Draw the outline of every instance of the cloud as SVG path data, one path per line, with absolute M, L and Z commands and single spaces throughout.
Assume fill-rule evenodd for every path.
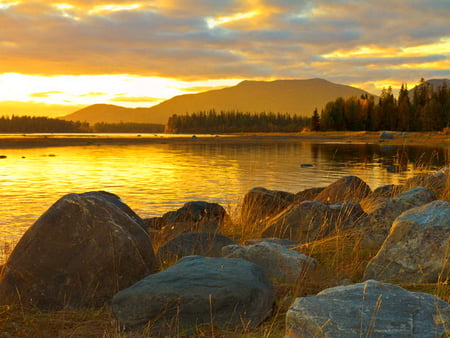
M 80 97 L 98 97 L 107 95 L 107 93 L 101 92 L 88 92 L 88 93 L 77 95 Z
M 0 116 L 9 116 L 14 115 L 18 116 L 22 115 L 35 116 L 45 116 L 56 117 L 66 115 L 76 111 L 86 106 L 84 105 L 71 105 L 53 104 L 49 104 L 38 102 L 31 102 L 9 101 L 0 101 Z
M 64 92 L 60 91 L 46 91 L 48 92 L 44 92 L 32 93 L 27 96 L 34 98 L 46 98 L 51 96 L 52 95 L 57 94 L 61 94 Z
M 12 72 L 43 75 L 126 74 L 142 76 L 156 76 L 189 80 L 232 78 L 252 79 L 324 77 L 332 81 L 340 82 L 351 79 L 353 83 L 364 83 L 397 77 L 401 81 L 414 81 L 422 77 L 448 76 L 450 36 L 448 25 L 450 14 L 450 2 L 446 0 L 371 1 L 367 0 L 298 0 L 157 0 L 151 1 L 127 0 L 62 0 L 57 2 L 40 0 L 11 1 L 8 6 L 0 6 L 0 31 L 4 32 L 0 37 L 0 73 Z M 363 54 L 371 49 L 378 52 Z

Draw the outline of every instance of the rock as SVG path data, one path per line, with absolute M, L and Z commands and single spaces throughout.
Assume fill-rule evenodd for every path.
M 390 199 L 395 197 L 397 195 L 402 191 L 403 187 L 399 185 L 393 185 L 389 185 L 381 186 L 377 188 L 363 199 L 359 202 L 364 211 L 368 214 L 374 211 L 381 206 Z
M 296 247 L 300 244 L 296 242 L 288 239 L 276 238 L 260 238 L 258 239 L 253 239 L 247 240 L 245 241 L 245 245 L 251 245 L 258 244 L 264 242 L 277 244 L 287 248 L 291 248 Z
M 373 211 L 360 219 L 358 222 L 358 227 L 363 228 L 363 232 L 361 242 L 361 246 L 367 248 L 377 248 L 381 246 L 387 235 L 395 219 L 406 210 L 426 204 L 436 199 L 435 196 L 429 189 L 422 187 L 416 187 L 404 192 L 389 200 Z
M 286 338 L 297 337 L 443 337 L 450 321 L 450 305 L 437 297 L 429 294 L 410 292 L 396 285 L 369 280 L 363 283 L 334 287 L 323 291 L 315 295 L 297 298 L 287 313 L 286 320 Z
M 318 187 L 320 188 L 312 188 L 306 189 L 297 193 L 296 194 L 295 201 L 298 202 L 302 202 L 308 200 L 314 200 L 315 197 L 326 188 L 322 187 Z
M 211 233 L 206 233 L 192 232 L 190 233 L 185 233 L 181 234 L 169 241 L 159 248 L 156 256 L 161 265 L 166 265 L 177 261 L 181 258 L 186 256 L 195 255 L 211 257 L 222 257 L 222 247 L 237 243 L 229 238 L 219 234 Z
M 274 191 L 259 187 L 255 187 L 248 192 L 244 197 L 241 209 L 241 224 L 244 226 L 248 226 L 254 224 L 263 219 L 276 215 L 295 201 L 296 195 L 288 192 L 280 191 Z
M 119 322 L 129 329 L 138 328 L 150 323 L 151 336 L 172 335 L 183 330 L 190 330 L 200 325 L 213 323 L 216 327 L 224 329 L 253 329 L 271 314 L 274 297 L 274 290 L 272 285 L 258 265 L 240 259 L 208 258 L 197 256 L 190 256 L 181 259 L 178 263 L 159 273 L 151 275 L 128 288 L 117 293 L 112 300 L 113 311 Z
M 32 225 L 17 244 L 6 263 L 3 275 L 0 279 L 0 302 L 6 304 L 18 302 L 22 305 L 31 305 L 47 309 L 70 307 L 101 306 L 119 290 L 129 286 L 155 270 L 156 263 L 150 238 L 141 225 L 142 221 L 137 215 L 114 195 L 103 192 L 91 192 L 83 194 L 69 194 L 61 198 Z
M 432 191 L 436 196 L 440 196 L 442 192 L 443 192 L 447 185 L 448 177 L 449 177 L 449 173 L 443 170 L 432 174 L 417 175 L 407 180 L 404 185 L 404 189 L 406 190 L 416 186 L 420 186 L 425 187 Z
M 266 242 L 262 242 L 257 244 L 247 246 L 233 245 L 229 245 L 222 248 L 222 253 L 224 257 L 231 258 L 238 258 L 247 260 L 258 265 L 272 282 L 279 284 L 295 284 L 298 278 L 303 278 L 308 272 L 312 271 L 318 262 L 314 259 L 305 255 L 288 249 L 278 244 Z
M 143 220 L 146 229 L 156 230 L 160 230 L 164 225 L 164 222 L 162 217 L 152 217 L 150 218 L 144 218 Z
M 315 200 L 331 203 L 347 201 L 353 201 L 358 202 L 364 198 L 371 193 L 371 189 L 364 181 L 359 178 L 355 176 L 346 176 L 342 178 L 331 184 L 327 187 L 315 197 Z
M 352 226 L 364 213 L 358 203 L 353 202 L 333 203 L 326 203 L 319 201 L 306 201 L 299 204 L 293 204 L 282 212 L 267 222 L 267 227 L 263 230 L 261 238 L 273 237 L 290 239 L 300 244 L 310 242 L 324 237 L 330 234 L 344 230 Z
M 387 139 L 394 139 L 394 134 L 390 132 L 382 131 L 380 134 L 380 139 L 386 140 Z
M 425 205 L 408 210 L 396 219 L 388 236 L 376 256 L 369 262 L 364 275 L 364 279 L 373 279 L 399 282 L 404 283 L 434 283 L 438 281 L 442 283 L 447 283 L 449 279 L 450 263 L 450 203 L 438 200 Z
M 203 201 L 194 201 L 183 204 L 183 207 L 175 211 L 166 212 L 159 221 L 154 220 L 154 222 L 159 224 L 161 230 L 159 235 L 160 241 L 164 243 L 182 233 L 187 232 L 217 232 L 221 226 L 231 223 L 230 218 L 223 207 L 216 203 L 211 203 Z

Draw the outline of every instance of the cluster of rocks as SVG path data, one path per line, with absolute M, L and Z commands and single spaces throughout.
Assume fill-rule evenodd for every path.
M 213 325 L 222 329 L 245 330 L 257 327 L 272 314 L 277 287 L 293 286 L 310 274 L 320 262 L 300 252 L 300 245 L 336 235 L 357 234 L 355 246 L 379 250 L 366 267 L 363 280 L 359 283 L 327 289 L 317 294 L 296 298 L 286 314 L 286 337 L 313 336 L 442 336 L 450 327 L 450 304 L 432 295 L 407 291 L 393 283 L 448 283 L 450 274 L 450 203 L 437 199 L 450 183 L 448 170 L 434 174 L 414 177 L 401 186 L 385 186 L 372 190 L 363 180 L 353 176 L 344 177 L 326 187 L 308 189 L 296 194 L 259 188 L 252 189 L 244 196 L 238 226 L 255 228 L 260 237 L 240 244 L 223 235 L 223 229 L 230 226 L 236 227 L 223 207 L 217 204 L 200 201 L 186 203 L 182 208 L 167 213 L 160 217 L 143 220 L 115 195 L 105 192 L 92 192 L 66 195 L 59 200 L 32 225 L 16 246 L 0 273 L 0 304 L 18 303 L 48 309 L 99 307 L 109 303 L 120 324 L 127 329 L 140 329 L 144 327 L 154 336 L 187 333 L 203 325 Z M 160 244 L 155 252 L 155 242 Z

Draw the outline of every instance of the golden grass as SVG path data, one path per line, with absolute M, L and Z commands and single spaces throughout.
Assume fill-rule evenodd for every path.
M 273 315 L 256 329 L 246 332 L 220 330 L 209 325 L 199 326 L 192 336 L 199 337 L 240 337 L 244 338 L 263 337 L 283 337 L 285 328 L 285 316 L 289 307 L 296 297 L 315 294 L 327 288 L 338 285 L 342 280 L 348 280 L 352 282 L 360 282 L 366 266 L 370 259 L 376 254 L 375 250 L 361 250 L 357 244 L 357 233 L 344 236 L 340 235 L 320 240 L 300 246 L 295 250 L 315 258 L 320 262 L 313 271 L 306 276 L 300 276 L 296 285 L 278 285 L 276 289 L 276 301 Z M 67 310 L 47 312 L 36 309 L 24 309 L 17 305 L 12 306 L 0 306 L 0 331 L 14 337 L 94 337 L 129 338 L 149 336 L 145 331 L 127 333 L 121 332 L 110 308 L 106 307 L 96 310 L 87 309 L 79 310 Z M 411 291 L 427 292 L 438 296 L 448 302 L 450 301 L 450 285 L 441 283 L 433 284 L 402 284 L 401 286 Z M 241 238 L 242 241 L 250 238 Z M 177 336 L 183 336 L 182 332 Z
M 285 332 L 285 314 L 296 297 L 316 294 L 324 289 L 338 285 L 342 283 L 361 282 L 366 267 L 371 258 L 376 255 L 377 249 L 364 249 L 359 246 L 359 232 L 341 233 L 337 232 L 334 236 L 317 240 L 307 244 L 300 245 L 295 250 L 318 260 L 319 263 L 313 271 L 304 276 L 299 276 L 296 285 L 276 285 L 276 301 L 274 307 L 273 315 L 257 328 L 246 332 L 220 330 L 210 325 L 198 326 L 192 336 L 199 337 L 240 337 L 244 338 L 263 337 L 283 337 Z M 95 337 L 129 338 L 150 336 L 147 330 L 137 332 L 121 332 L 109 306 L 96 310 L 89 309 L 46 312 L 36 309 L 25 309 L 15 304 L 14 306 L 0 306 L 0 338 L 2 333 L 7 337 Z M 221 229 L 221 233 L 232 238 L 241 244 L 250 239 L 258 238 L 261 230 L 261 226 L 236 222 L 235 225 L 228 225 Z M 438 283 L 424 284 L 399 284 L 406 289 L 415 292 L 426 292 L 437 296 L 450 303 L 450 286 L 446 280 Z M 0 244 L 0 263 L 11 252 L 14 243 L 4 242 Z M 439 198 L 450 202 L 450 180 L 447 180 L 447 186 L 442 192 Z M 233 219 L 238 219 L 239 209 L 228 210 Z M 154 243 L 156 249 L 163 243 Z M 180 332 L 177 336 L 184 336 Z

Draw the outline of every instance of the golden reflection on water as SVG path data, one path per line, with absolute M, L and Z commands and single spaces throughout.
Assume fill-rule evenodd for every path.
M 142 217 L 158 216 L 170 210 L 176 209 L 188 201 L 203 200 L 219 203 L 226 207 L 237 203 L 251 187 L 262 186 L 271 189 L 297 192 L 310 187 L 324 186 L 345 175 L 356 175 L 363 179 L 373 188 L 387 184 L 398 184 L 418 173 L 419 169 L 413 165 L 418 157 L 426 164 L 428 170 L 433 170 L 444 164 L 446 154 L 444 149 L 432 150 L 425 148 L 408 148 L 408 171 L 394 174 L 386 172 L 386 166 L 393 163 L 398 149 L 394 147 L 381 147 L 377 145 L 346 145 L 295 143 L 255 144 L 165 144 L 114 146 L 98 146 L 16 149 L 2 149 L 0 154 L 8 156 L 0 161 L 0 240 L 17 241 L 25 230 L 58 199 L 68 193 L 80 193 L 96 190 L 105 190 L 116 194 Z M 312 164 L 312 167 L 302 168 L 300 164 Z M 433 150 L 438 152 L 437 159 L 432 157 Z

